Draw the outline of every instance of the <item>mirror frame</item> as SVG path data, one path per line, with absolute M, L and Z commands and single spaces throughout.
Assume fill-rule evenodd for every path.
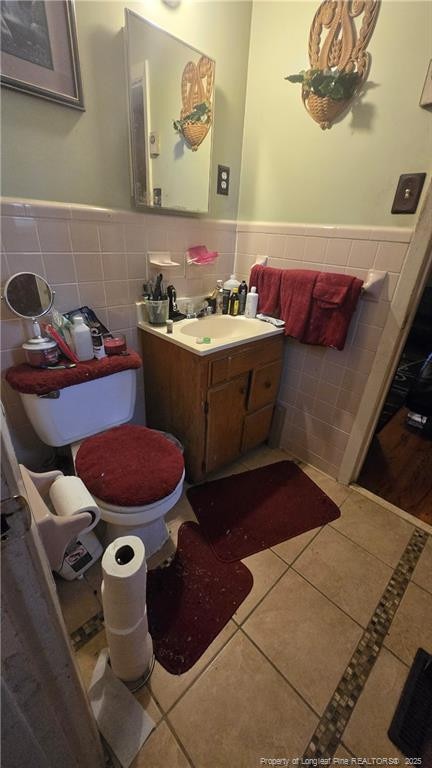
M 37 319 L 35 318 L 41 317 L 49 313 L 53 307 L 55 296 L 55 292 L 45 278 L 39 274 L 26 271 L 15 273 L 10 277 L 9 277 L 5 284 L 1 298 L 4 299 L 9 309 L 18 316 L 28 320 Z M 29 315 L 24 315 L 18 312 L 10 303 L 7 296 L 7 291 L 11 281 L 21 275 L 30 275 L 33 277 L 43 280 L 50 290 L 51 298 L 48 308 L 43 311 L 42 313 Z
M 147 202 L 143 203 L 136 191 L 138 185 L 143 186 L 141 178 L 137 178 L 136 168 L 138 164 L 136 160 L 137 150 L 132 124 L 133 108 L 130 72 L 131 68 L 131 56 L 129 38 L 128 22 L 131 17 L 135 17 L 156 30 L 162 32 L 178 42 L 186 46 L 193 52 L 200 56 L 205 56 L 213 61 L 215 70 L 216 64 L 214 59 L 157 24 L 150 21 L 140 14 L 126 7 L 125 12 L 125 44 L 126 52 L 128 105 L 129 144 L 130 150 L 129 154 L 130 168 L 131 192 L 132 201 L 135 208 L 149 213 L 158 212 L 181 215 L 197 215 L 205 216 L 209 215 L 212 174 L 213 148 L 214 150 L 215 102 L 216 87 L 214 79 L 213 87 L 212 114 L 210 158 L 208 176 L 207 205 L 206 210 L 199 211 L 184 207 L 155 206 Z M 150 157 L 147 148 L 149 143 L 144 105 L 143 109 L 144 115 L 144 156 L 143 160 L 145 188 L 143 192 L 147 201 L 149 194 L 147 182 Z

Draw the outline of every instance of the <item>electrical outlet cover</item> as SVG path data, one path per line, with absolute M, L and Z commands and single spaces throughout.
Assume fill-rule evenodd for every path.
M 229 192 L 230 168 L 226 166 L 218 165 L 217 180 L 217 194 L 228 196 Z

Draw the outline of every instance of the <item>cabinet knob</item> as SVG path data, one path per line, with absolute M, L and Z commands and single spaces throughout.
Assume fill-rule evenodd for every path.
M 269 389 L 272 385 L 273 384 L 269 381 L 267 381 L 264 383 L 264 387 L 267 389 Z

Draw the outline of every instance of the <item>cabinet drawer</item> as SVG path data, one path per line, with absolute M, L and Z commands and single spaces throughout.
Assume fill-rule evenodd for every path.
M 248 403 L 248 410 L 253 411 L 257 410 L 270 403 L 274 402 L 277 395 L 282 364 L 282 360 L 277 360 L 267 365 L 261 366 L 253 371 Z
M 235 377 L 253 369 L 256 365 L 258 360 L 260 365 L 268 362 L 273 361 L 282 356 L 283 338 L 281 336 L 274 339 L 270 339 L 258 344 L 254 343 L 238 351 L 213 361 L 210 365 L 209 385 L 212 386 Z
M 260 410 L 245 416 L 242 445 L 242 452 L 245 452 L 259 445 L 265 441 L 269 435 L 273 412 L 273 404 L 269 404 Z

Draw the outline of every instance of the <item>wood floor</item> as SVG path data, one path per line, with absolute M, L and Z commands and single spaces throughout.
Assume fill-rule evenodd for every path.
M 358 484 L 425 522 L 432 524 L 432 440 L 416 429 L 406 425 L 407 408 L 401 408 L 381 431 L 374 438 L 358 480 Z

